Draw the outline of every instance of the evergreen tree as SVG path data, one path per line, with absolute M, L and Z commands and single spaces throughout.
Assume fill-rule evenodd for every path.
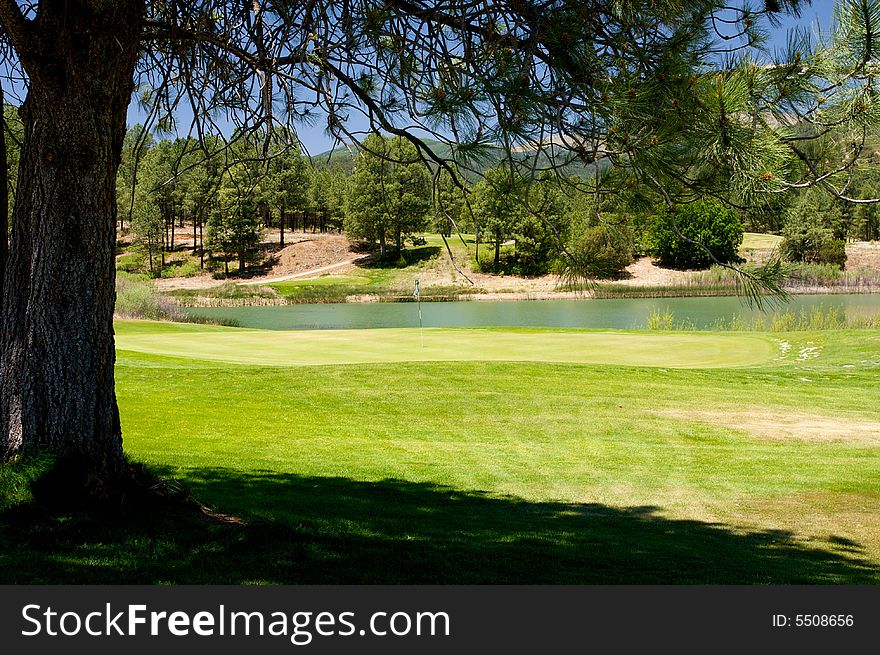
M 467 232 L 473 230 L 468 212 L 464 189 L 456 183 L 454 175 L 461 180 L 461 173 L 453 163 L 449 169 L 443 167 L 437 172 L 434 196 L 435 230 L 447 238 L 455 231 Z
M 304 210 L 309 204 L 311 175 L 298 147 L 282 135 L 271 152 L 261 185 L 264 190 L 264 201 L 269 207 L 273 218 L 280 230 L 280 246 L 285 247 L 285 229 L 289 213 Z
M 245 273 L 248 260 L 252 258 L 262 236 L 254 191 L 255 183 L 246 167 L 242 164 L 236 164 L 225 174 L 217 195 L 217 200 L 212 209 L 208 224 L 207 244 L 210 249 L 222 253 L 225 275 L 229 276 L 229 268 L 228 264 L 230 256 L 237 255 L 239 275 Z
M 560 255 L 560 245 L 563 236 L 566 232 L 569 215 L 566 199 L 555 179 L 545 173 L 541 178 L 532 182 L 527 188 L 528 198 L 526 209 L 515 224 L 512 233 L 515 244 L 515 258 L 518 273 L 526 275 L 539 275 L 549 272 Z
M 138 185 L 138 172 L 143 159 L 147 152 L 155 146 L 155 140 L 152 134 L 141 124 L 136 124 L 127 131 L 123 143 L 119 168 L 117 172 L 117 203 L 119 210 L 120 231 L 124 231 L 124 221 L 133 219 L 135 189 Z
M 345 227 L 347 233 L 353 238 L 379 244 L 381 258 L 387 255 L 387 241 L 393 240 L 398 258 L 402 257 L 403 238 L 428 227 L 428 212 L 431 202 L 431 181 L 430 174 L 418 155 L 414 146 L 400 137 L 388 138 L 378 134 L 374 134 L 365 139 L 350 181 Z
M 323 224 L 332 229 L 341 229 L 346 221 L 346 206 L 349 190 L 349 178 L 340 167 L 311 169 L 310 178 L 310 195 L 308 199 L 308 205 L 310 209 L 318 214 Z
M 507 167 L 502 166 L 486 171 L 484 177 L 474 187 L 472 206 L 477 229 L 479 234 L 478 239 L 494 245 L 494 267 L 500 266 L 501 254 L 501 245 L 512 236 L 517 225 L 522 220 L 523 208 L 519 199 L 524 182 Z
M 160 262 L 154 260 L 158 257 L 164 257 L 163 241 L 165 226 L 161 212 L 152 195 L 145 190 L 143 185 L 138 185 L 130 201 L 131 231 L 134 238 L 134 243 L 147 257 L 150 274 L 157 276 L 162 272 Z

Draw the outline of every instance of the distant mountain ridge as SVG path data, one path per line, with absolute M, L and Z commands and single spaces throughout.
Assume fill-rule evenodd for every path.
M 343 146 L 311 156 L 312 164 L 319 167 L 339 167 L 347 173 L 353 171 L 357 152 L 357 145 L 351 145 L 351 152 L 347 147 Z M 465 172 L 465 178 L 475 179 L 487 170 L 496 167 L 504 158 L 503 148 L 488 146 L 480 158 L 474 157 L 468 164 L 468 168 L 474 170 Z M 564 169 L 567 175 L 574 175 L 586 178 L 594 176 L 595 169 L 592 164 L 577 163 L 567 165 Z M 449 144 L 432 139 L 421 139 L 430 148 L 439 156 L 443 158 L 451 158 L 451 148 Z M 543 153 L 539 159 L 538 169 L 546 169 L 551 167 L 550 157 Z M 524 161 L 530 156 L 525 152 L 513 154 L 522 156 Z M 605 163 L 599 166 L 603 171 L 609 164 Z

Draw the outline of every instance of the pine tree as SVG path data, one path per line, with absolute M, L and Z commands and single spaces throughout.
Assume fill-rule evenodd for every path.
M 229 257 L 235 255 L 238 259 L 238 275 L 244 274 L 248 260 L 252 257 L 261 240 L 261 231 L 254 190 L 256 185 L 245 165 L 237 164 L 228 170 L 224 176 L 208 222 L 207 244 L 210 249 L 222 253 L 225 274 L 229 275 Z
M 400 137 L 390 139 L 379 134 L 375 134 L 365 139 L 350 181 L 345 227 L 347 233 L 353 238 L 379 244 L 381 258 L 387 257 L 387 241 L 394 241 L 398 259 L 402 257 L 403 239 L 407 236 L 427 228 L 431 197 L 431 177 L 424 164 L 418 157 L 415 147 Z
M 472 202 L 474 217 L 481 239 L 492 244 L 494 248 L 493 264 L 495 268 L 500 266 L 502 244 L 512 236 L 517 226 L 522 220 L 524 210 L 519 199 L 526 183 L 507 167 L 503 166 L 488 170 L 482 180 L 475 185 Z

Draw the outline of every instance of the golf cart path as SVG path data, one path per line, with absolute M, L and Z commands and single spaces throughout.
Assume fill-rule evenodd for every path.
M 268 284 L 313 276 L 328 272 L 344 267 L 352 265 L 365 263 L 373 258 L 371 255 L 363 256 L 361 255 L 328 265 L 292 274 L 270 277 L 266 277 L 238 283 L 243 286 L 248 286 Z

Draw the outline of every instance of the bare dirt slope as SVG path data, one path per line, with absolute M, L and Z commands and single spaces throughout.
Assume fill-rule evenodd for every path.
M 874 242 L 856 242 L 847 245 L 847 268 L 853 270 L 864 268 L 876 270 L 880 270 L 880 243 Z
M 354 266 L 353 262 L 362 258 L 364 254 L 356 252 L 348 238 L 338 234 L 321 234 L 287 233 L 285 240 L 287 244 L 283 249 L 278 250 L 278 235 L 277 230 L 267 235 L 267 240 L 263 245 L 268 254 L 271 265 L 263 275 L 248 279 L 247 284 L 262 284 L 294 277 L 307 277 L 312 273 L 319 275 L 330 270 L 335 273 L 341 273 Z M 162 279 L 155 282 L 159 289 L 203 289 L 223 284 L 225 280 L 218 280 L 209 275 L 197 276 L 199 277 Z
M 362 255 L 353 250 L 353 244 L 346 236 L 337 234 L 313 235 L 296 234 L 288 241 L 289 245 L 274 254 L 276 262 L 266 273 L 266 277 L 278 277 L 301 273 L 355 259 Z

